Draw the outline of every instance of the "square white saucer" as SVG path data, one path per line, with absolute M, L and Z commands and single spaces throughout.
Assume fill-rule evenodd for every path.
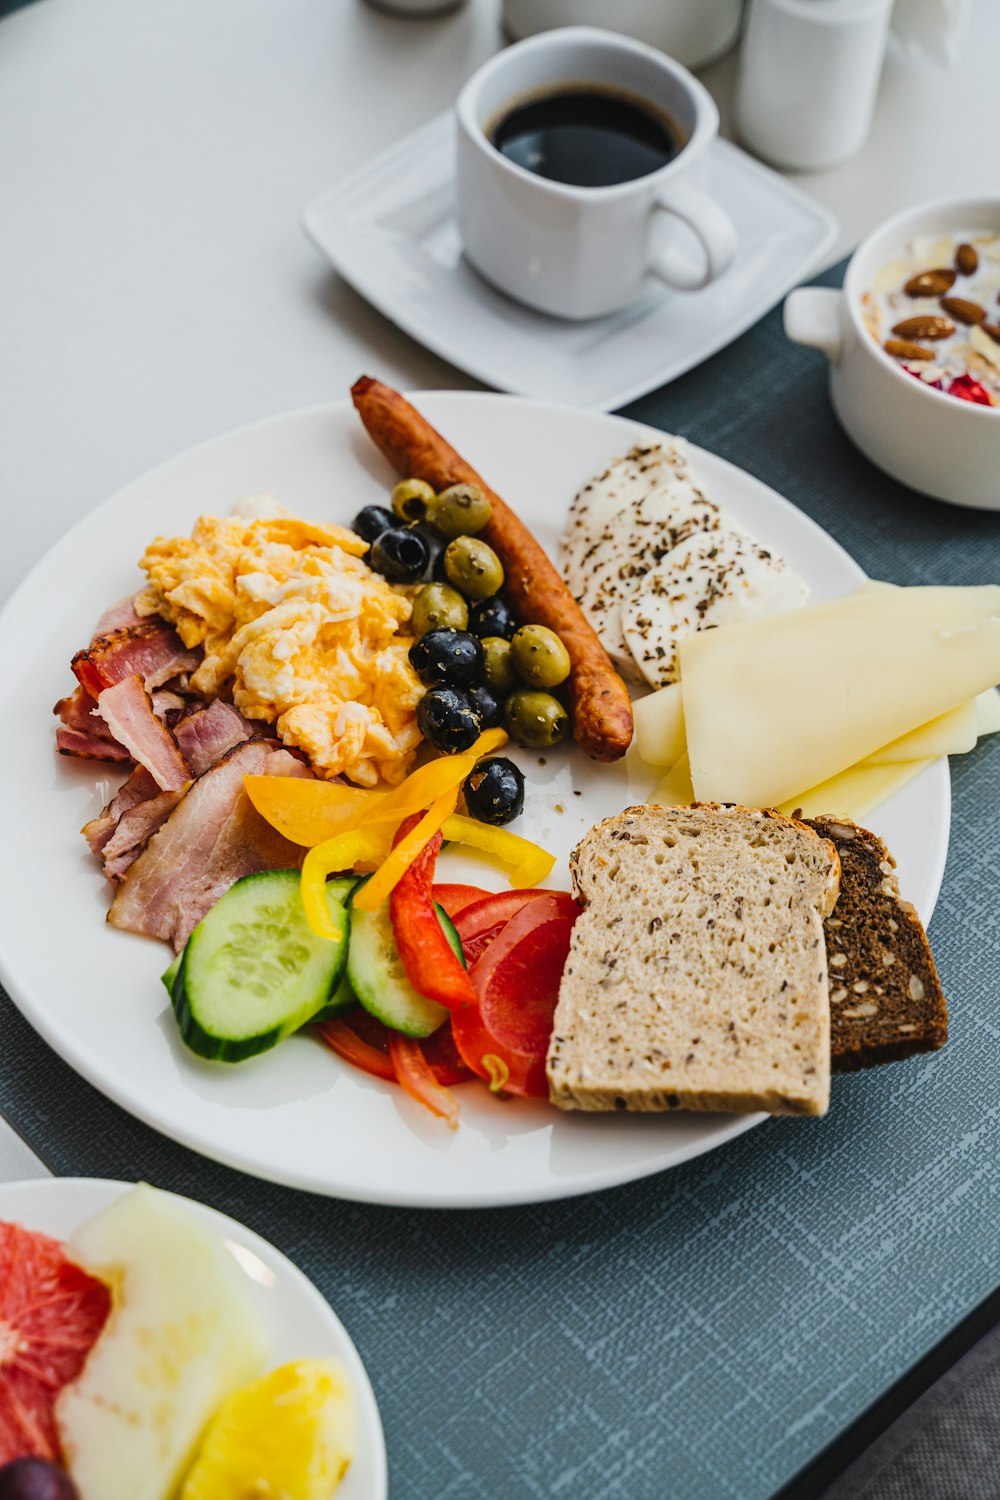
M 733 219 L 740 239 L 735 261 L 720 280 L 697 293 L 674 293 L 653 281 L 642 299 L 620 313 L 582 323 L 565 322 L 526 308 L 490 286 L 465 261 L 452 207 L 454 124 L 450 111 L 376 157 L 310 205 L 302 220 L 307 233 L 349 283 L 398 327 L 456 366 L 496 389 L 597 410 L 614 410 L 677 377 L 729 343 L 761 317 L 817 265 L 838 231 L 835 217 L 810 197 L 730 144 L 718 140 L 711 148 L 711 190 Z

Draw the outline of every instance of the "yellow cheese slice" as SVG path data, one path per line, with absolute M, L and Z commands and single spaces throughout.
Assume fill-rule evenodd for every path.
M 971 699 L 875 752 L 868 760 L 873 764 L 886 765 L 921 759 L 932 759 L 944 755 L 968 753 L 974 747 L 978 734 L 977 699 Z
M 699 801 L 737 801 L 750 806 L 780 806 L 805 786 L 816 787 L 892 742 L 1000 682 L 1000 586 L 863 589 L 841 599 L 693 635 L 680 643 L 682 697 L 694 792 Z
M 671 767 L 679 760 L 686 748 L 682 693 L 680 683 L 672 683 L 632 703 L 635 735 L 635 747 L 641 759 L 649 765 Z
M 689 759 L 686 752 L 661 780 L 649 798 L 651 803 L 667 806 L 688 805 L 695 800 L 691 781 Z
M 977 730 L 979 737 L 983 737 L 989 734 L 1000 732 L 1000 693 L 994 687 L 982 693 L 976 698 Z
M 799 808 L 805 818 L 828 814 L 860 822 L 870 811 L 906 784 L 933 762 L 928 759 L 875 765 L 869 761 L 862 762 L 783 803 L 778 810 L 787 816 Z

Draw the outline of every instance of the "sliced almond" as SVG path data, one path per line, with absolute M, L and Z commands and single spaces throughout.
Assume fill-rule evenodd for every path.
M 1000 324 L 985 322 L 981 325 L 984 332 L 992 339 L 996 342 L 1000 344 Z
M 913 342 L 894 338 L 886 341 L 883 347 L 887 353 L 898 359 L 921 360 L 930 360 L 934 358 L 933 351 Z
M 969 342 L 973 349 L 985 359 L 995 366 L 1000 367 L 1000 343 L 995 334 L 991 334 L 988 330 L 996 325 L 979 325 L 970 329 Z
M 932 315 L 918 315 L 903 320 L 893 326 L 892 333 L 904 340 L 930 340 L 935 341 L 949 337 L 955 332 L 955 324 L 950 318 Z
M 906 282 L 903 289 L 909 297 L 940 297 L 951 289 L 956 279 L 956 271 L 950 268 L 941 267 L 919 273 Z
M 958 270 L 963 276 L 970 276 L 976 273 L 979 263 L 979 256 L 974 246 L 967 242 L 963 242 L 957 248 L 955 254 L 955 263 Z
M 987 314 L 985 309 L 980 304 L 965 298 L 947 296 L 940 299 L 940 306 L 949 315 L 958 322 L 968 325 L 982 324 L 986 319 Z

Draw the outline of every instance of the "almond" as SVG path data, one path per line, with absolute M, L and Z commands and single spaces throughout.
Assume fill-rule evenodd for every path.
M 992 339 L 996 342 L 1000 343 L 1000 324 L 997 324 L 984 322 L 981 326 L 984 332 Z
M 893 326 L 892 333 L 905 340 L 939 340 L 951 336 L 955 330 L 955 324 L 948 318 L 935 315 L 918 315 L 903 320 Z
M 979 256 L 974 246 L 969 243 L 960 243 L 956 250 L 955 257 L 955 264 L 959 272 L 965 276 L 971 276 L 977 271 L 979 264 Z
M 919 273 L 906 282 L 903 289 L 905 293 L 911 297 L 939 297 L 949 291 L 956 279 L 956 271 L 949 268 L 938 268 Z
M 898 359 L 919 360 L 932 360 L 934 356 L 933 351 L 913 342 L 900 339 L 888 339 L 884 345 L 885 352 Z
M 945 296 L 940 299 L 941 308 L 954 319 L 963 324 L 970 325 L 983 323 L 987 316 L 986 311 L 982 306 L 973 301 L 959 297 Z

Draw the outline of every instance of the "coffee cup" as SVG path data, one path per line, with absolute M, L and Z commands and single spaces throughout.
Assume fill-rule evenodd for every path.
M 707 192 L 708 149 L 718 130 L 718 112 L 708 92 L 684 67 L 650 46 L 597 28 L 570 27 L 532 37 L 496 55 L 472 76 L 457 100 L 456 210 L 466 258 L 485 279 L 516 300 L 557 317 L 580 320 L 617 312 L 644 294 L 656 280 L 682 292 L 699 289 L 723 274 L 734 257 L 738 241 L 729 217 Z M 659 127 L 676 149 L 649 157 L 643 174 L 596 184 L 561 180 L 510 157 L 494 143 L 513 112 L 588 93 L 606 102 L 601 108 L 645 115 L 651 140 Z M 684 240 L 696 243 L 696 259 L 685 253 Z

